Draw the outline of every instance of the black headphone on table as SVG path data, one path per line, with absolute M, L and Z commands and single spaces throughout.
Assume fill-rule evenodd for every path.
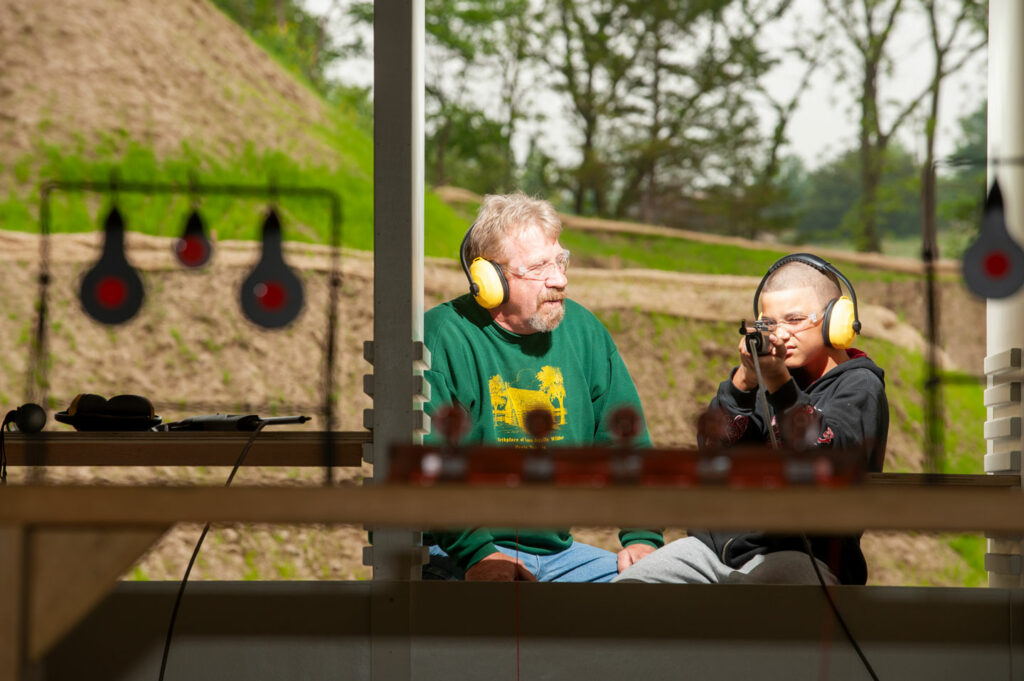
M 786 264 L 797 262 L 807 265 L 823 273 L 834 277 L 846 287 L 850 295 L 841 295 L 828 303 L 823 316 L 822 335 L 825 345 L 832 348 L 843 349 L 851 347 L 855 338 L 861 332 L 861 323 L 859 319 L 856 293 L 850 281 L 836 268 L 830 263 L 815 255 L 807 253 L 796 253 L 785 256 L 774 263 L 759 283 L 754 296 L 754 309 L 755 319 L 761 319 L 760 296 L 765 283 L 772 274 Z
M 41 431 L 45 425 L 46 421 L 46 414 L 44 409 L 40 405 L 33 403 L 26 403 L 15 409 L 8 412 L 3 419 L 0 429 L 7 430 L 10 424 L 14 424 L 19 432 L 28 433 L 37 433 Z
M 481 257 L 474 258 L 472 264 L 468 263 L 468 251 L 470 234 L 477 223 L 474 222 L 467 232 L 460 246 L 460 261 L 470 285 L 470 293 L 481 307 L 488 309 L 493 309 L 507 302 L 509 298 L 509 288 L 508 283 L 500 266 L 491 260 Z
M 7 413 L 0 424 L 0 484 L 6 485 L 7 471 L 7 460 L 4 439 L 4 433 L 12 423 L 20 433 L 39 433 L 45 425 L 46 419 L 46 412 L 39 404 L 27 403 Z

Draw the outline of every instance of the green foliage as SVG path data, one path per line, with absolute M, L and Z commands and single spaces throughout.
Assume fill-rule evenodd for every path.
M 325 71 L 328 64 L 341 55 L 326 29 L 324 21 L 312 15 L 294 0 L 213 0 L 214 4 L 237 23 L 248 31 L 251 36 L 286 68 L 300 76 L 323 94 L 327 86 Z
M 946 257 L 958 257 L 977 234 L 981 211 L 988 184 L 986 173 L 987 143 L 987 103 L 983 103 L 977 110 L 960 119 L 960 141 L 951 157 L 951 162 L 959 164 L 952 172 L 941 174 L 938 178 L 938 194 L 937 217 L 940 229 L 950 235 L 950 242 L 942 252 Z
M 808 176 L 802 215 L 797 225 L 795 239 L 800 242 L 817 241 L 845 241 L 854 239 L 859 234 L 860 186 L 860 159 L 858 150 L 850 150 L 822 166 Z M 903 237 L 921 234 L 919 169 L 909 153 L 895 144 L 888 149 L 876 201 L 876 223 L 882 237 Z

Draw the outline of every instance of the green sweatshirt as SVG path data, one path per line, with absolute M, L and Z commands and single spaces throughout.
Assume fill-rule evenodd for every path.
M 502 328 L 467 294 L 430 310 L 425 316 L 425 343 L 431 354 L 431 367 L 425 374 L 431 388 L 431 399 L 425 410 L 430 414 L 448 404 L 458 404 L 468 412 L 471 426 L 463 441 L 526 447 L 533 443 L 522 422 L 527 413 L 538 408 L 550 409 L 555 425 L 548 446 L 573 446 L 610 442 L 613 438 L 606 423 L 607 415 L 622 405 L 630 405 L 643 414 L 636 388 L 608 332 L 592 313 L 573 301 L 565 300 L 565 318 L 553 332 L 518 335 Z M 515 548 L 517 539 L 520 551 L 546 555 L 567 549 L 573 541 L 569 529 L 543 530 L 503 528 L 475 528 L 470 530 L 434 533 L 435 540 L 461 567 L 468 568 L 500 547 Z M 657 548 L 664 544 L 659 530 L 624 530 L 618 533 L 623 546 L 642 541 Z M 636 443 L 646 448 L 652 444 L 645 425 Z M 427 436 L 427 442 L 438 441 L 436 436 Z

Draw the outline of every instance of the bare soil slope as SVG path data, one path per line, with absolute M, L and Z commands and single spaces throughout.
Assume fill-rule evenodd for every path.
M 108 2 L 104 0 L 4 0 L 0 5 L 0 170 L 35 151 L 38 140 L 63 148 L 129 140 L 152 146 L 159 156 L 179 151 L 185 143 L 217 156 L 252 144 L 256 149 L 275 149 L 301 158 L 329 153 L 329 148 L 318 141 L 315 130 L 326 122 L 324 102 L 290 75 L 236 25 L 206 0 Z

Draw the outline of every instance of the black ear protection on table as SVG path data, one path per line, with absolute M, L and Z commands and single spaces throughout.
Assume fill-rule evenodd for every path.
M 9 425 L 14 424 L 18 431 L 24 433 L 39 433 L 46 424 L 46 412 L 40 405 L 33 403 L 27 403 L 7 413 L 0 424 L 0 484 L 6 485 L 7 473 L 7 460 L 4 442 L 4 432 L 8 429 Z
M 462 267 L 470 284 L 470 291 L 477 303 L 486 309 L 493 309 L 507 302 L 509 297 L 509 290 L 508 283 L 501 268 L 497 263 L 482 257 L 473 258 L 472 264 L 468 263 L 468 253 L 469 237 L 476 223 L 474 222 L 463 239 L 460 248 L 460 259 Z
M 14 424 L 18 431 L 24 433 L 37 433 L 41 431 L 45 425 L 46 421 L 46 414 L 44 409 L 40 405 L 33 403 L 26 403 L 16 409 L 9 411 L 5 416 L 0 427 L 6 431 L 10 424 Z
M 755 319 L 760 319 L 760 294 L 767 280 L 773 273 L 786 264 L 797 262 L 805 264 L 823 273 L 834 277 L 846 287 L 850 295 L 841 295 L 829 302 L 824 312 L 822 328 L 822 336 L 826 346 L 841 349 L 851 348 L 856 336 L 861 330 L 855 291 L 849 280 L 836 268 L 830 263 L 815 255 L 807 253 L 796 253 L 785 256 L 774 263 L 759 283 L 754 296 L 754 311 Z

